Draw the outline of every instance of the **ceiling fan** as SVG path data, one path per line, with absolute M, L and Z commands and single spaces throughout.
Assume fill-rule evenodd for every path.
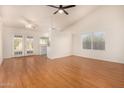
M 76 6 L 77 5 L 71 5 L 65 6 L 61 5 L 57 6 L 51 5 L 47 5 L 49 6 L 57 9 L 59 9 L 52 14 L 57 14 L 59 11 L 60 14 L 65 13 L 66 15 L 70 14 L 64 9 L 72 8 Z

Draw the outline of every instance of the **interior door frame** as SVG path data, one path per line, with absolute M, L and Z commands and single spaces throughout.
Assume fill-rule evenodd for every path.
M 20 34 L 15 34 L 14 36 L 13 34 L 12 46 L 12 57 L 18 57 L 25 56 L 24 49 L 24 36 Z M 15 55 L 14 52 L 15 54 L 14 45 L 14 40 L 15 36 L 21 36 L 22 38 L 22 55 Z
M 34 44 L 34 37 L 31 35 L 26 35 L 24 38 L 24 50 L 25 56 L 28 56 L 36 54 L 34 52 L 35 52 L 34 49 L 35 51 L 34 47 L 35 49 Z M 32 37 L 33 41 L 33 52 L 32 54 L 28 54 L 27 51 L 27 44 L 26 46 L 27 42 L 27 37 Z

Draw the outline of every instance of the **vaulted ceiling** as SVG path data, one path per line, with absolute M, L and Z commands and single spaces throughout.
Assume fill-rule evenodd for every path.
M 64 30 L 73 24 L 74 24 L 82 18 L 86 16 L 99 7 L 101 6 L 89 6 L 77 5 L 76 7 L 68 9 L 67 10 L 69 14 L 70 15 L 60 14 L 59 13 L 55 15 L 52 14 L 57 10 L 48 6 L 42 5 L 29 5 L 23 6 L 25 5 L 17 6 L 19 5 L 14 6 L 10 5 L 12 6 L 0 6 L 1 16 L 5 26 L 8 27 L 15 27 L 24 28 L 25 26 L 25 20 L 32 22 L 32 23 L 37 25 L 39 29 L 39 31 L 47 31 L 52 27 L 53 27 L 59 30 Z

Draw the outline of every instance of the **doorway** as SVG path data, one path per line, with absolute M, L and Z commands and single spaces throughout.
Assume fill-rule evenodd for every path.
M 46 57 L 47 53 L 47 49 L 49 45 L 49 38 L 47 37 L 41 37 L 40 40 L 40 55 L 45 55 Z
M 47 37 L 39 37 L 39 39 L 37 38 L 32 37 L 34 36 L 29 36 L 25 35 L 27 36 L 23 35 L 14 35 L 13 50 L 12 54 L 13 52 L 13 57 L 29 56 L 32 55 L 45 55 L 46 56 L 47 55 L 47 51 L 49 44 L 49 38 Z M 38 39 L 38 43 L 37 41 Z M 37 50 L 38 48 L 38 52 Z
M 34 40 L 33 36 L 28 36 L 18 35 L 14 35 L 13 48 L 13 57 L 18 57 L 32 55 L 34 54 Z

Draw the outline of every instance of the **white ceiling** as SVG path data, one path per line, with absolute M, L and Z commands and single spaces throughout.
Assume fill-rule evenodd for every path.
M 98 8 L 99 7 L 101 6 L 89 6 L 77 5 L 76 7 L 65 10 L 69 13 L 69 15 L 61 14 L 57 13 L 59 14 L 53 15 L 54 14 L 52 13 L 56 11 L 57 10 L 53 8 L 48 6 L 40 5 L 36 5 L 18 6 L 19 5 L 14 6 L 10 5 L 12 6 L 0 6 L 1 15 L 5 25 L 7 26 L 24 27 L 24 19 L 30 20 L 35 24 L 37 24 L 41 31 L 48 31 L 50 29 L 51 25 L 57 29 L 59 30 L 63 30 L 67 28 L 73 24 L 75 24 L 77 21 L 86 16 L 91 12 Z

